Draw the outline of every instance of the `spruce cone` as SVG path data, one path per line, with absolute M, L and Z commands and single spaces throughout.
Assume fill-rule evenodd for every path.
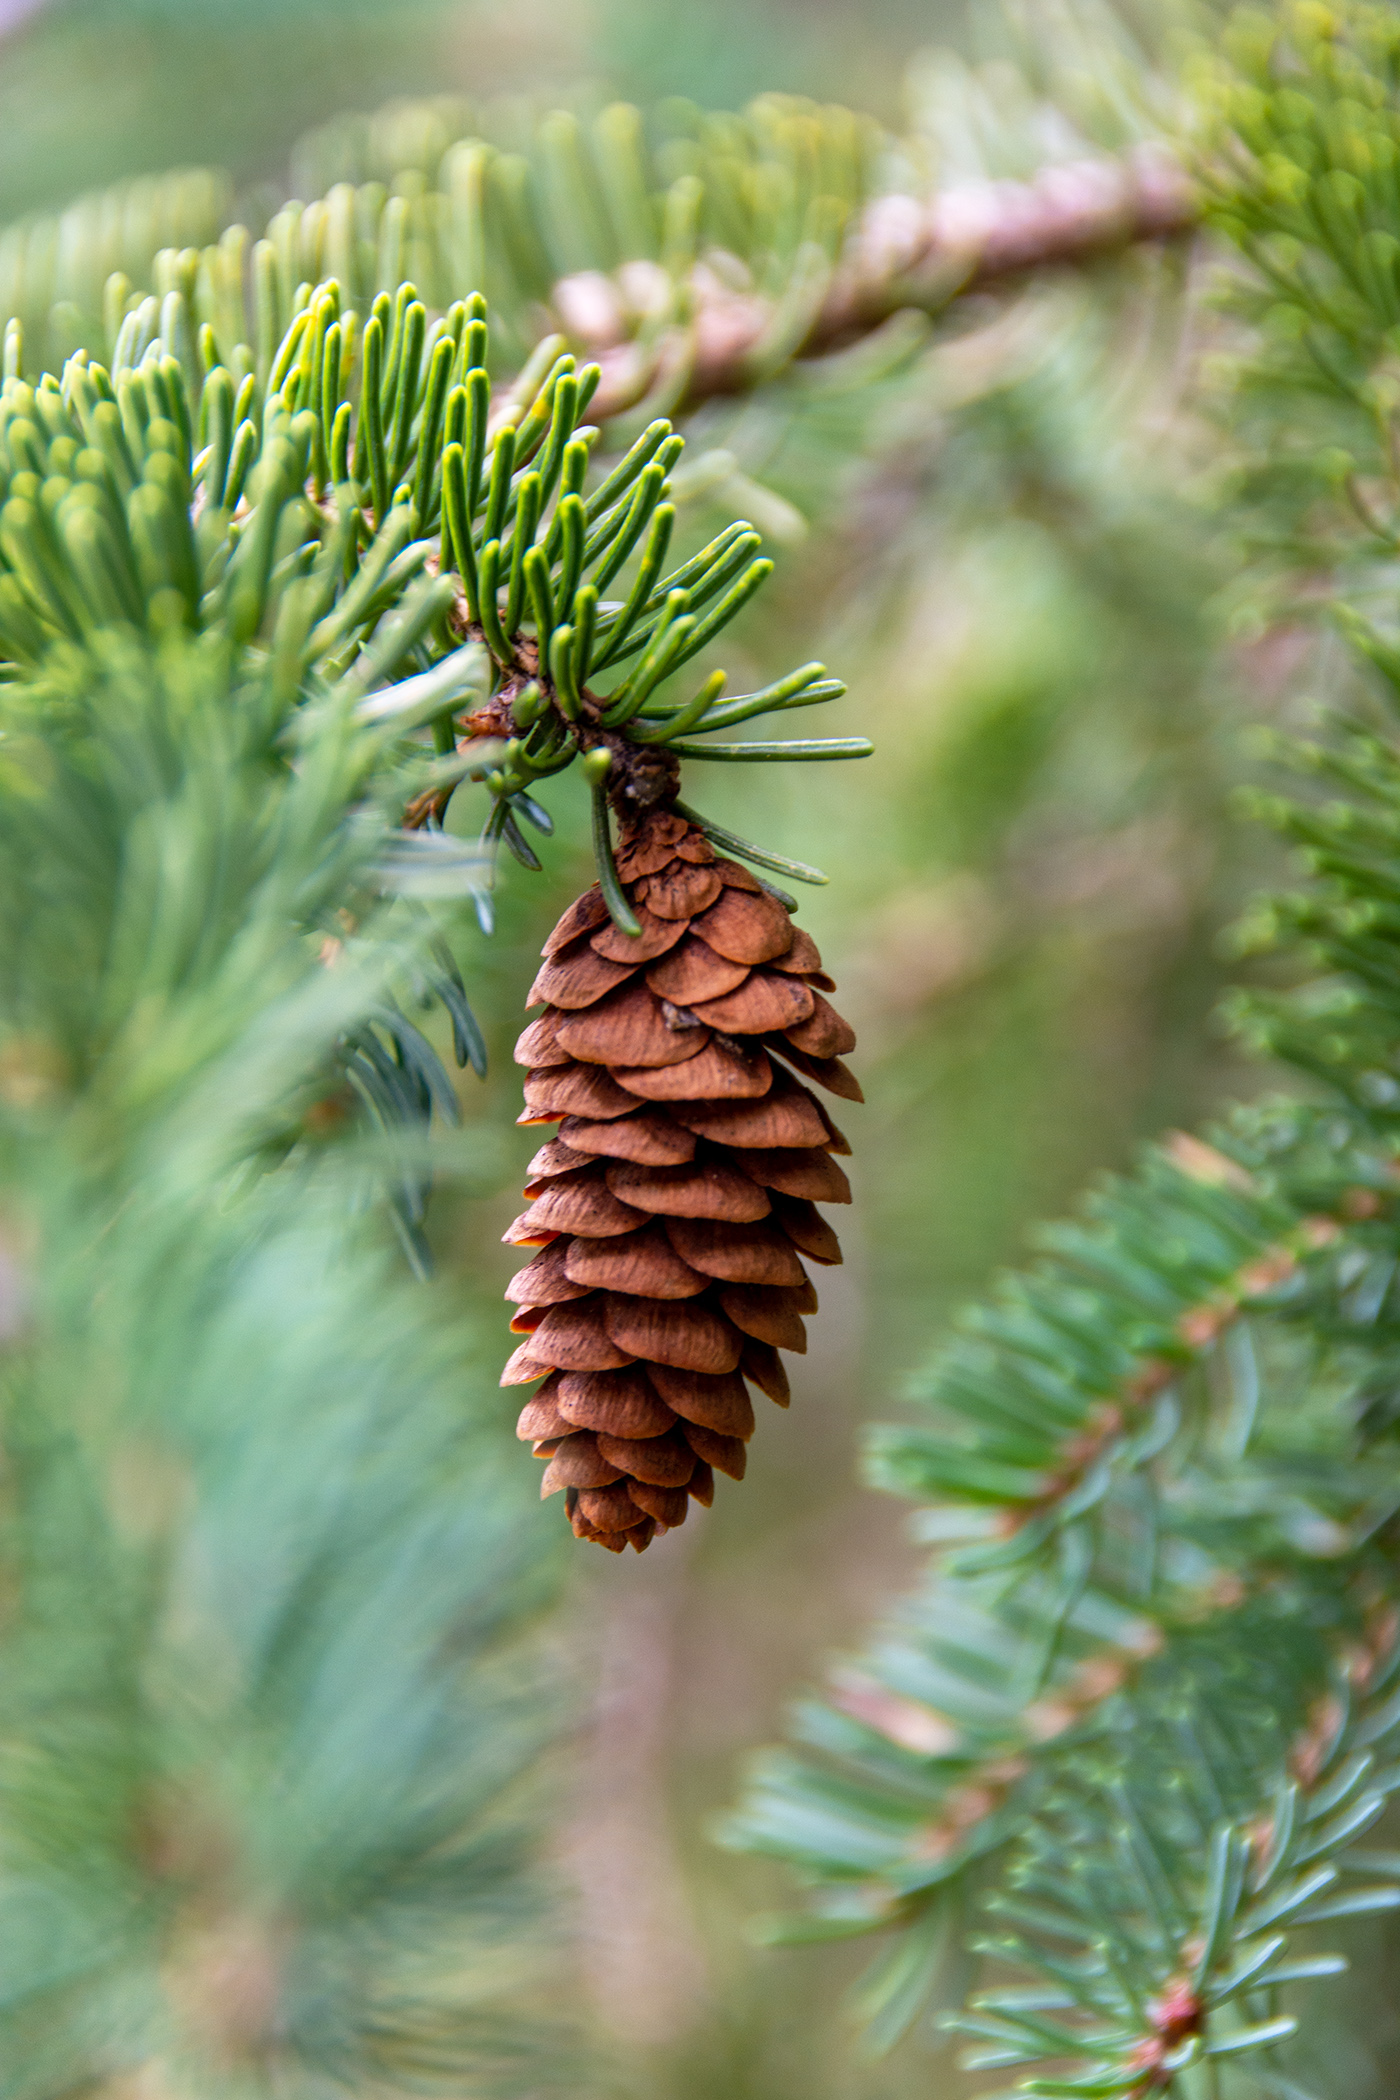
M 559 1134 L 534 1157 L 525 1193 L 535 1200 L 504 1238 L 541 1250 L 505 1292 L 519 1308 L 511 1326 L 527 1337 L 506 1365 L 502 1385 L 545 1380 L 521 1413 L 518 1431 L 548 1463 L 541 1494 L 563 1490 L 574 1533 L 618 1553 L 684 1521 L 689 1497 L 711 1502 L 714 1467 L 741 1479 L 754 1417 L 746 1379 L 783 1406 L 790 1395 L 779 1349 L 806 1350 L 803 1317 L 818 1301 L 798 1252 L 821 1264 L 841 1261 L 838 1241 L 814 1203 L 850 1201 L 849 1182 L 831 1154 L 850 1152 L 846 1140 L 790 1066 L 837 1094 L 860 1100 L 860 1087 L 840 1059 L 855 1037 L 821 994 L 833 989 L 814 944 L 752 873 L 717 855 L 701 833 L 671 810 L 655 809 L 624 835 L 616 864 L 643 932 L 634 939 L 613 927 L 597 885 L 572 904 L 551 935 L 528 1003 L 548 1002 L 515 1047 L 527 1073 L 523 1124 L 561 1121 Z

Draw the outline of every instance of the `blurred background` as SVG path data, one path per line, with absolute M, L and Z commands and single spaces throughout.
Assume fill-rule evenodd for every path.
M 1294 679 L 1308 644 L 1285 627 L 1261 640 L 1217 588 L 1229 566 L 1203 500 L 1213 445 L 1191 398 L 1202 340 L 1199 254 L 1145 253 L 959 306 L 950 325 L 911 336 L 897 356 L 847 359 L 695 418 L 690 435 L 717 465 L 693 477 L 684 516 L 692 540 L 742 511 L 768 534 L 779 571 L 725 656 L 736 690 L 819 656 L 850 684 L 824 733 L 869 732 L 878 755 L 857 767 L 691 768 L 688 795 L 709 816 L 830 872 L 801 902 L 858 1031 L 867 1105 L 846 1115 L 857 1198 L 789 1412 L 762 1422 L 745 1485 L 638 1560 L 575 1551 L 562 1654 L 586 1715 L 558 1768 L 557 1888 L 579 1926 L 581 1997 L 617 2093 L 764 2100 L 912 2094 L 953 2078 L 926 2034 L 878 2065 L 861 2059 L 841 1999 L 866 1958 L 860 1944 L 784 1953 L 755 1947 L 744 1922 L 784 1901 L 780 1876 L 715 1848 L 708 1827 L 735 1795 L 745 1754 L 778 1732 L 786 1705 L 913 1569 L 901 1508 L 858 1487 L 860 1429 L 898 1406 L 901 1383 L 957 1301 L 1027 1250 L 1026 1230 L 1148 1135 L 1258 1085 L 1209 1025 L 1224 970 L 1217 938 L 1267 849 L 1224 821 L 1246 726 Z M 1148 102 L 1171 100 L 1162 19 L 1047 5 L 1018 14 L 977 0 L 154 0 L 15 0 L 0 12 L 0 221 L 54 206 L 95 185 L 184 163 L 225 169 L 248 213 L 278 200 L 318 154 L 306 132 L 398 96 L 465 96 L 474 106 L 683 95 L 707 107 L 737 107 L 764 89 L 835 98 L 928 138 L 944 179 L 1011 171 L 1016 154 L 1073 157 L 1076 66 L 1102 69 Z M 558 828 L 543 875 L 503 874 L 496 935 L 461 958 L 493 1055 L 488 1083 L 463 1082 L 477 1166 L 444 1187 L 434 1217 L 444 1290 L 474 1296 L 508 1348 L 501 1289 L 517 1262 L 500 1243 L 535 1136 L 514 1130 L 519 1084 L 509 1056 L 542 938 L 590 872 L 580 785 L 569 778 L 552 795 Z M 1053 93 L 1072 106 L 1027 128 L 1007 58 L 1059 50 Z M 554 1505 L 539 1515 L 542 1552 L 559 1530 Z M 463 793 L 453 826 L 481 821 Z
M 243 185 L 278 179 L 301 132 L 346 109 L 371 109 L 392 97 L 455 94 L 559 99 L 588 81 L 642 102 L 681 93 L 711 108 L 734 108 L 768 87 L 840 100 L 891 122 L 900 117 L 905 62 L 921 46 L 975 39 L 979 0 L 880 0 L 857 9 L 837 0 L 708 0 L 676 9 L 647 0 L 193 0 L 3 0 L 0 25 L 9 29 L 0 94 L 0 180 L 5 218 L 130 174 L 188 163 L 217 164 Z

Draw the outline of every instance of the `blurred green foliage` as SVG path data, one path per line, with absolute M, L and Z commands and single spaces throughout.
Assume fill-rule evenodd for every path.
M 0 1700 L 0 2090 L 17 2100 L 143 2085 L 188 2094 L 411 2088 L 551 2084 L 549 2029 L 527 1991 L 548 1913 L 521 1872 L 541 1798 L 530 1786 L 550 1713 L 536 1619 L 550 1576 L 504 1424 L 463 1394 L 490 1394 L 491 1332 L 458 1304 L 448 1321 L 367 1226 L 359 1173 L 383 1164 L 314 1142 L 288 1174 L 250 1172 L 262 1145 L 306 1109 L 345 1029 L 385 999 L 394 943 L 372 903 L 354 956 L 327 970 L 315 921 L 376 881 L 373 856 L 389 828 L 365 806 L 377 737 L 335 704 L 299 715 L 297 765 L 275 756 L 291 696 L 214 639 L 168 630 L 157 646 L 109 630 L 89 655 L 55 650 L 42 680 L 6 683 L 0 868 L 9 900 L 0 945 L 6 1039 L 0 1066 L 0 1344 L 4 1349 L 0 1578 L 6 1594 Z

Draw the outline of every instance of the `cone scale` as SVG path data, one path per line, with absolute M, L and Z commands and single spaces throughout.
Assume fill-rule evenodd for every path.
M 506 1290 L 522 1340 L 502 1375 L 503 1386 L 543 1381 L 522 1411 L 517 1432 L 546 1463 L 541 1495 L 562 1492 L 574 1534 L 620 1553 L 684 1522 L 689 1500 L 712 1501 L 715 1470 L 742 1478 L 757 1391 L 786 1407 L 790 1391 L 781 1352 L 806 1350 L 805 1316 L 818 1306 L 807 1264 L 840 1262 L 839 1244 L 816 1204 L 850 1201 L 849 1184 L 835 1157 L 850 1147 L 804 1079 L 856 1101 L 861 1089 L 840 1059 L 855 1037 L 823 995 L 833 989 L 813 941 L 750 871 L 718 856 L 701 832 L 669 808 L 657 808 L 625 829 L 616 856 L 619 876 L 642 930 L 637 938 L 615 928 L 597 885 L 568 908 L 551 935 L 528 1004 L 545 1006 L 516 1044 L 516 1061 L 527 1067 L 523 1123 L 559 1126 L 531 1163 L 525 1194 L 534 1200 L 504 1238 L 537 1253 Z

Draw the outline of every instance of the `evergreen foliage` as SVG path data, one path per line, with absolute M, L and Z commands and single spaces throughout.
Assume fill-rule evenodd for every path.
M 432 1120 L 456 1115 L 455 1087 L 419 1023 L 437 1001 L 463 1066 L 484 1056 L 460 958 L 466 904 L 485 928 L 498 847 L 533 868 L 539 784 L 578 759 L 593 789 L 599 881 L 618 930 L 633 926 L 608 828 L 648 766 L 861 756 L 864 738 L 711 742 L 711 734 L 845 690 L 815 662 L 749 695 L 668 683 L 719 637 L 769 573 L 744 519 L 671 568 L 678 413 L 714 389 L 746 390 L 912 306 L 941 310 L 975 267 L 862 275 L 867 206 L 918 202 L 919 156 L 848 113 L 768 98 L 740 118 L 554 115 L 516 152 L 439 107 L 411 150 L 343 129 L 304 150 L 320 201 L 286 204 L 254 241 L 200 174 L 94 201 L 0 249 L 7 328 L 0 412 L 0 853 L 14 906 L 1 927 L 7 1615 L 0 1851 L 0 2093 L 37 2100 L 142 2076 L 156 2093 L 545 2089 L 558 2074 L 522 1987 L 516 1936 L 532 1914 L 515 1827 L 541 1724 L 522 1619 L 549 1584 L 500 1456 L 497 1395 L 474 1338 L 380 1244 L 378 1193 L 421 1279 Z M 1350 799 L 1279 814 L 1315 857 L 1315 886 L 1258 914 L 1251 938 L 1303 937 L 1314 972 L 1302 991 L 1240 1008 L 1241 1026 L 1331 1089 L 1167 1144 L 1048 1239 L 1048 1260 L 975 1316 L 924 1380 L 927 1421 L 877 1437 L 876 1477 L 931 1504 L 926 1533 L 946 1543 L 926 1590 L 802 1724 L 805 1753 L 771 1763 L 732 1837 L 797 1862 L 820 1893 L 799 1934 L 895 1929 L 867 2003 L 886 2039 L 916 2014 L 976 1901 L 998 1920 L 976 1950 L 1034 1972 L 961 2013 L 996 2066 L 1076 2065 L 1034 2091 L 1146 2092 L 1205 2055 L 1270 2056 L 1293 2026 L 1275 1994 L 1337 1965 L 1293 1931 L 1400 1903 L 1400 1860 L 1360 1846 L 1395 1781 L 1394 1439 L 1395 984 L 1387 953 L 1395 762 L 1383 731 L 1357 722 L 1306 758 Z M 1353 219 L 1288 208 L 1305 323 L 1280 322 L 1269 400 L 1321 396 L 1363 463 L 1320 470 L 1376 531 L 1377 411 L 1393 294 L 1337 171 L 1356 130 L 1323 121 L 1288 163 Z M 1276 233 L 1269 155 L 1342 83 L 1389 134 L 1380 18 L 1358 12 L 1354 44 L 1304 12 L 1291 77 L 1237 86 L 1208 173 L 1257 265 Z M 743 309 L 739 351 L 706 362 L 695 274 L 728 257 L 707 320 Z M 1136 230 L 1117 192 L 1065 242 L 1074 257 Z M 821 876 L 679 808 L 718 846 L 795 881 Z M 455 788 L 470 776 L 492 797 L 480 844 L 446 827 Z M 1171 232 L 1191 217 L 1176 186 L 1141 228 Z M 1367 628 L 1362 645 L 1388 676 L 1392 642 Z
M 458 302 L 431 327 L 411 284 L 378 299 L 362 327 L 334 284 L 302 295 L 288 334 L 260 355 L 239 339 L 223 365 L 209 322 L 194 336 L 182 292 L 134 302 L 117 327 L 109 369 L 80 351 L 35 388 L 18 376 L 22 333 L 11 323 L 0 460 L 0 641 L 20 673 L 26 706 L 42 705 L 56 664 L 73 685 L 116 634 L 198 634 L 219 648 L 233 678 L 260 665 L 269 706 L 282 711 L 314 696 L 378 726 L 378 764 L 361 785 L 397 797 L 407 825 L 381 858 L 378 880 L 418 900 L 472 888 L 486 925 L 491 861 L 502 840 L 528 868 L 540 865 L 520 827 L 551 828 L 531 789 L 585 753 L 601 814 L 595 833 L 601 873 L 622 926 L 632 924 L 612 867 L 604 800 L 609 769 L 687 756 L 823 759 L 862 755 L 866 739 L 695 743 L 763 712 L 824 701 L 845 690 L 815 663 L 756 693 L 723 700 L 723 671 L 677 702 L 664 683 L 721 631 L 772 571 L 742 520 L 669 573 L 665 562 L 675 517 L 666 478 L 685 441 L 656 419 L 584 497 L 595 430 L 579 421 L 599 375 L 547 339 L 503 401 L 491 399 L 484 301 Z M 414 1126 L 455 1099 L 435 1056 L 397 1004 L 382 1004 L 346 1044 L 347 1076 L 380 1122 Z M 455 966 L 439 938 L 418 976 L 452 1011 L 459 1060 L 481 1062 L 480 1039 Z M 448 837 L 440 827 L 454 788 L 469 773 L 488 780 L 494 800 L 479 850 Z M 401 1175 L 394 1209 L 414 1259 L 424 1265 L 421 1186 Z M 620 602 L 599 597 L 635 552 L 636 574 Z M 762 863 L 814 881 L 818 872 L 747 847 Z M 267 724 L 272 750 L 286 725 Z
M 463 1368 L 477 1347 L 367 1236 L 355 1183 L 389 1163 L 324 1146 L 313 1114 L 350 1042 L 363 1041 L 419 943 L 377 899 L 392 817 L 368 794 L 386 734 L 343 695 L 300 705 L 271 668 L 238 663 L 225 636 L 188 637 L 176 626 L 153 643 L 114 629 L 5 686 L 3 986 L 5 1584 L 1 2091 L 26 2096 L 92 2089 L 140 2071 L 172 2091 L 488 2086 L 539 2053 L 539 2026 L 511 2014 L 526 1899 L 520 1771 L 539 1748 L 542 1715 L 521 1630 L 541 1592 L 493 1424 L 464 1405 Z M 359 937 L 326 969 L 312 928 L 350 902 L 366 912 Z M 301 1147 L 281 1173 L 249 1173 L 297 1140 Z
M 594 467 L 601 432 L 581 420 L 600 375 L 546 334 L 513 379 L 492 367 L 484 298 L 475 289 L 430 318 L 394 251 L 350 241 L 344 282 L 308 280 L 336 210 L 292 213 L 253 249 L 240 232 L 154 256 L 150 295 L 109 274 L 86 341 L 48 372 L 42 354 L 79 308 L 39 323 L 39 368 L 26 367 L 22 316 L 8 322 L 0 413 L 0 849 L 10 907 L 0 937 L 3 1049 L 7 1661 L 0 2092 L 41 2096 L 141 2080 L 172 2092 L 543 2089 L 553 2081 L 549 2021 L 523 2016 L 521 1935 L 541 1933 L 519 1842 L 544 1713 L 526 1622 L 552 1579 L 503 1466 L 496 1380 L 459 1318 L 394 1269 L 375 1225 L 381 1197 L 421 1278 L 432 1119 L 456 1119 L 456 1089 L 414 1015 L 443 1007 L 460 1065 L 485 1055 L 457 957 L 464 903 L 487 928 L 495 851 L 539 866 L 520 826 L 551 827 L 531 789 L 579 756 L 595 789 L 599 869 L 620 927 L 631 918 L 612 866 L 607 794 L 696 750 L 743 760 L 858 756 L 864 739 L 697 744 L 758 714 L 841 693 L 816 663 L 758 693 L 725 699 L 722 671 L 674 700 L 666 682 L 720 633 L 770 571 L 742 520 L 673 568 L 668 477 L 684 442 L 661 417 Z M 139 250 L 141 231 L 199 237 L 213 213 L 209 185 L 183 178 L 73 232 L 94 268 Z M 442 828 L 465 776 L 487 781 L 491 812 L 479 845 Z M 762 866 L 821 876 L 706 827 Z M 355 304 L 389 254 L 390 287 Z
M 1258 795 L 1254 807 L 1303 850 L 1307 887 L 1257 904 L 1240 930 L 1241 949 L 1286 956 L 1284 988 L 1241 995 L 1231 1013 L 1245 1039 L 1303 1075 L 1303 1099 L 1242 1110 L 1201 1139 L 1178 1133 L 1041 1238 L 1045 1258 L 966 1316 L 916 1384 L 917 1421 L 873 1434 L 871 1479 L 928 1504 L 916 1526 L 937 1549 L 926 1585 L 797 1719 L 798 1748 L 769 1756 L 726 1834 L 732 1844 L 786 1858 L 813 1890 L 806 1916 L 769 1922 L 774 1938 L 893 1933 L 863 1992 L 876 2041 L 889 2043 L 934 1999 L 957 2006 L 970 1956 L 1026 1976 L 978 1989 L 944 2022 L 980 2038 L 971 2066 L 1019 2071 L 1018 2091 L 1135 2094 L 1164 2089 L 1198 2062 L 1226 2055 L 1266 2091 L 1287 2092 L 1295 1983 L 1345 1966 L 1306 1926 L 1400 1906 L 1400 1858 L 1364 1843 L 1394 1783 L 1387 1746 L 1397 1662 L 1393 1524 L 1400 1497 L 1393 1436 L 1397 1013 L 1394 956 L 1393 502 L 1395 23 L 1388 9 L 1307 7 L 1239 15 L 1203 84 L 1202 176 L 1251 268 L 1230 283 L 1259 346 L 1234 361 L 1243 495 L 1274 565 L 1328 562 L 1319 611 L 1335 611 L 1362 666 L 1352 704 L 1314 739 L 1277 750 L 1321 788 L 1302 802 Z
M 885 357 L 907 356 L 915 312 L 940 313 L 977 278 L 1013 277 L 1045 260 L 1079 260 L 1192 225 L 1198 208 L 1161 149 L 1175 122 L 1144 93 L 1140 54 L 1116 48 L 1097 18 L 1052 41 L 1032 39 L 1024 57 L 1041 88 L 1003 68 L 994 86 L 956 67 L 930 82 L 926 120 L 902 137 L 847 109 L 776 94 L 761 95 L 741 113 L 706 112 L 676 97 L 645 113 L 625 103 L 523 116 L 515 103 L 475 108 L 448 96 L 337 120 L 306 137 L 293 155 L 294 194 L 257 230 L 234 223 L 227 181 L 200 168 L 120 186 L 10 227 L 0 241 L 0 310 L 22 319 L 33 365 L 54 370 L 77 348 L 105 357 L 135 297 L 183 292 L 193 324 L 209 323 L 225 355 L 240 340 L 256 346 L 260 373 L 298 308 L 298 289 L 333 279 L 346 303 L 365 311 L 408 278 L 437 314 L 477 292 L 493 309 L 493 373 L 521 371 L 553 330 L 604 365 L 594 414 L 648 419 L 771 383 L 795 361 L 831 352 L 891 323 Z M 951 217 L 940 217 L 941 187 L 953 189 Z
M 854 215 L 874 192 L 881 133 L 854 113 L 773 96 L 740 115 L 707 114 L 673 102 L 647 122 L 631 105 L 613 104 L 590 122 L 558 110 L 507 144 L 508 120 L 485 109 L 483 137 L 464 107 L 410 104 L 374 120 L 338 123 L 306 141 L 295 158 L 309 201 L 291 200 L 274 212 L 258 242 L 238 226 L 213 239 L 228 204 L 216 179 L 197 172 L 82 200 L 56 221 L 39 219 L 15 230 L 0 266 L 5 305 L 28 322 L 35 350 L 45 362 L 100 343 L 105 309 L 124 307 L 132 289 L 160 296 L 183 289 L 197 322 L 209 321 L 225 345 L 245 340 L 268 352 L 291 321 L 298 286 L 334 278 L 348 304 L 365 307 L 411 278 L 435 312 L 476 291 L 494 310 L 497 369 L 518 370 L 538 346 L 540 321 L 561 279 L 612 272 L 631 267 L 612 295 L 622 329 L 638 348 L 638 394 L 653 376 L 645 352 L 685 318 L 689 271 L 701 255 L 720 248 L 746 276 L 743 287 L 777 302 L 772 334 L 747 375 L 750 385 L 787 360 L 824 295 Z M 655 378 L 650 411 L 665 414 L 686 391 L 685 361 Z M 242 314 L 250 267 L 255 314 Z

